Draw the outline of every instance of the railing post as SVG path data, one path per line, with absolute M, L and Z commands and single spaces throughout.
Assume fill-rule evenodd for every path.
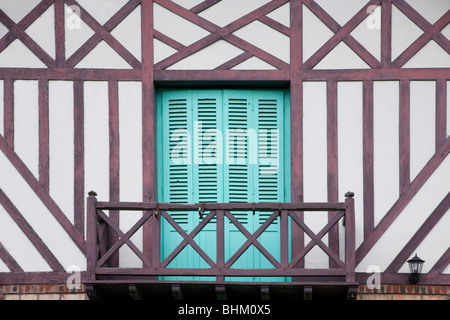
M 96 215 L 97 195 L 93 190 L 88 193 L 89 196 L 87 200 L 87 244 L 86 248 L 87 266 L 87 280 L 95 280 L 96 278 L 97 249 L 97 219 Z
M 218 269 L 222 269 L 223 271 L 224 265 L 224 210 L 217 210 L 216 213 L 216 219 L 217 237 L 216 241 L 217 245 L 216 256 L 216 264 Z M 218 281 L 224 281 L 224 276 L 217 276 L 216 279 Z
M 346 205 L 345 224 L 346 244 L 345 248 L 345 252 L 346 282 L 355 282 L 355 217 L 354 192 L 347 192 L 345 195 L 346 199 L 345 201 Z

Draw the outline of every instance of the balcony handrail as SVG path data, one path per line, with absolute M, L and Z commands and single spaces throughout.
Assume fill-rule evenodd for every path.
M 186 276 L 215 276 L 217 281 L 223 281 L 225 276 L 260 276 L 331 277 L 342 276 L 344 283 L 353 283 L 355 279 L 355 234 L 353 193 L 347 192 L 345 202 L 277 203 L 199 203 L 183 204 L 177 203 L 98 201 L 95 193 L 91 192 L 88 197 L 87 232 L 88 279 L 93 280 L 103 277 L 116 278 L 122 276 L 152 277 L 173 275 Z M 272 264 L 274 268 L 262 269 L 236 269 L 231 266 L 253 244 Z M 201 249 L 193 239 L 215 216 L 217 236 L 216 263 Z M 160 247 L 161 243 L 160 226 L 161 216 L 181 235 L 183 240 L 162 262 L 160 258 Z M 226 262 L 224 255 L 224 220 L 226 216 L 246 238 L 245 242 Z M 275 259 L 259 242 L 258 237 L 280 216 L 280 260 Z M 209 268 L 169 268 L 168 266 L 187 245 L 191 245 L 196 252 L 207 262 Z M 305 269 L 297 265 L 316 244 L 324 251 L 334 263 L 335 268 L 325 269 Z M 345 256 L 344 261 L 321 240 L 342 218 L 345 226 Z M 104 266 L 113 255 L 118 254 L 119 248 L 126 243 L 143 262 L 143 268 L 121 268 L 115 265 Z M 260 227 L 252 234 L 235 218 L 231 211 L 272 211 L 272 213 Z M 142 211 L 143 215 L 133 227 L 125 233 L 103 212 L 107 210 L 118 211 Z M 326 226 L 316 235 L 297 214 L 306 211 L 323 211 L 334 212 L 334 216 L 330 218 Z M 292 258 L 289 262 L 288 218 L 311 238 L 310 242 L 298 252 L 292 254 Z M 184 231 L 167 211 L 207 212 L 207 214 L 189 234 Z M 145 225 L 149 228 L 152 241 L 146 253 L 136 247 L 130 239 L 135 232 Z M 108 245 L 108 234 L 117 234 L 117 241 Z

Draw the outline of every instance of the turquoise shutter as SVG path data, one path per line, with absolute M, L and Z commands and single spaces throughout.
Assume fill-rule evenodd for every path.
M 281 147 L 283 143 L 283 94 L 280 92 L 266 92 L 262 91 L 254 94 L 253 102 L 255 105 L 255 116 L 257 120 L 258 140 L 258 162 L 255 174 L 255 202 L 284 202 L 284 159 Z M 271 253 L 273 257 L 279 261 L 280 257 L 280 239 L 279 234 L 280 230 L 279 217 L 272 223 L 258 239 L 263 246 Z M 255 267 L 260 268 L 273 268 L 273 265 L 256 249 L 257 253 L 255 259 Z M 255 231 L 268 219 L 273 212 L 258 212 L 258 219 L 255 223 Z M 267 281 L 283 281 L 285 278 L 273 278 L 266 279 L 262 278 Z
M 206 202 L 214 203 L 223 202 L 223 147 L 221 134 L 222 130 L 222 91 L 212 90 L 203 90 L 199 91 L 194 91 L 193 96 L 194 103 L 193 110 L 193 123 L 194 133 L 193 138 L 194 154 L 193 179 L 191 184 L 194 185 L 194 201 L 199 203 Z M 202 230 L 196 237 L 195 240 L 198 244 L 214 262 L 216 259 L 216 218 L 214 217 Z M 206 268 L 210 266 L 195 252 L 194 259 L 194 265 L 199 268 Z M 195 226 L 200 222 L 199 214 L 194 214 Z M 201 277 L 196 280 L 207 280 L 207 277 Z M 204 218 L 210 213 L 207 211 L 203 215 Z
M 193 179 L 192 160 L 192 115 L 190 111 L 192 104 L 191 91 L 168 91 L 163 93 L 163 120 L 162 124 L 163 136 L 163 159 L 162 163 L 165 167 L 163 177 L 164 191 L 163 202 L 176 203 L 189 203 L 193 201 L 192 193 L 193 189 L 192 183 Z M 163 241 L 161 253 L 164 260 L 176 247 L 183 239 L 176 230 L 167 222 L 163 220 Z M 193 229 L 194 223 L 189 212 L 180 212 L 168 212 L 184 231 L 188 232 Z M 178 268 L 184 267 L 191 258 L 193 249 L 187 246 L 169 265 L 169 267 Z M 179 277 L 168 277 L 167 280 L 175 280 Z
M 226 130 L 226 136 L 224 184 L 224 198 L 225 202 L 234 203 L 242 202 L 244 203 L 253 202 L 253 187 L 251 182 L 253 181 L 253 173 L 249 164 L 251 142 L 247 132 L 252 128 L 252 96 L 251 91 L 239 91 L 233 90 L 224 92 L 224 126 Z M 231 221 L 225 221 L 225 234 L 227 240 L 225 244 L 225 260 L 227 260 L 239 249 L 246 240 L 246 238 Z M 234 268 L 251 268 L 254 263 L 253 247 L 249 247 L 232 266 Z M 249 232 L 253 233 L 253 216 L 246 211 L 242 212 L 234 211 L 232 213 L 237 219 Z M 239 281 L 252 281 L 252 279 L 244 278 L 227 278 L 227 280 Z
M 160 94 L 162 109 L 159 114 L 163 117 L 158 127 L 162 130 L 160 149 L 162 152 L 160 177 L 162 189 L 162 201 L 174 203 L 213 202 L 284 202 L 284 159 L 282 150 L 283 144 L 283 93 L 270 91 L 228 90 L 185 90 L 181 91 L 164 91 Z M 194 239 L 201 248 L 215 261 L 216 255 L 216 221 L 214 217 Z M 251 246 L 234 264 L 231 268 L 272 268 L 271 264 L 255 247 Z M 242 245 L 247 239 L 227 218 L 225 224 L 225 233 L 227 240 L 225 244 L 225 260 L 229 259 Z M 188 245 L 168 267 L 208 268 L 207 263 Z M 254 233 L 266 220 L 272 212 L 233 212 L 234 216 L 250 233 Z M 276 259 L 279 259 L 279 223 L 278 219 L 272 223 L 264 234 L 258 239 Z M 163 221 L 163 239 L 162 260 L 181 242 L 181 237 L 168 223 Z M 201 220 L 197 212 L 172 212 L 171 215 L 188 234 Z M 205 277 L 166 277 L 165 280 L 210 280 Z M 226 280 L 247 281 L 262 281 L 268 279 L 235 277 Z M 270 281 L 283 281 L 283 278 L 271 278 Z

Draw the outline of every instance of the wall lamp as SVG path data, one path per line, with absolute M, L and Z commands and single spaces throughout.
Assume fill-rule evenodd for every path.
M 421 259 L 415 253 L 415 256 L 411 259 L 407 261 L 409 265 L 410 271 L 409 279 L 410 283 L 414 284 L 418 283 L 420 279 L 420 275 L 422 271 L 423 264 L 425 261 Z

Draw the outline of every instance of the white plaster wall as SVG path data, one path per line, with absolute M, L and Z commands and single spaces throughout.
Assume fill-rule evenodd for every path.
M 357 267 L 356 272 L 365 272 L 369 265 L 378 265 L 383 272 L 386 268 L 411 238 L 438 204 L 441 202 L 448 192 L 448 181 L 450 174 L 450 157 L 447 157 L 440 166 L 428 180 L 389 228 Z M 430 243 L 429 239 L 422 245 L 428 245 L 427 250 L 431 250 L 429 255 L 426 251 L 418 251 L 419 247 L 416 251 L 421 258 L 427 261 L 426 269 L 431 267 L 437 260 L 436 250 L 440 251 L 447 249 L 446 244 L 448 236 L 446 236 L 443 244 Z M 448 225 L 440 225 L 444 222 L 449 220 L 446 217 L 445 220 L 440 222 L 436 231 L 445 230 L 443 234 L 436 234 L 431 237 L 441 237 L 448 234 Z M 407 272 L 406 267 L 404 266 L 399 270 L 402 272 Z M 440 247 L 435 249 L 432 247 Z
M 0 134 L 3 135 L 4 135 L 4 81 L 2 80 L 0 80 Z
M 0 187 L 9 198 L 18 210 L 62 265 L 65 269 L 70 265 L 76 264 L 83 270 L 86 265 L 86 259 L 61 226 L 14 167 L 4 155 L 0 152 L 0 171 L 8 173 L 8 179 L 0 179 Z M 19 256 L 19 264 L 23 261 L 24 265 L 20 265 L 28 271 L 48 271 L 48 269 L 35 257 L 33 253 L 35 249 L 22 237 L 15 235 L 21 235 L 14 226 L 13 228 L 13 223 L 7 223 L 8 219 L 3 214 L 2 221 L 6 221 L 4 227 L 9 226 L 10 228 L 1 232 L 1 236 L 10 250 L 13 257 Z M 8 242 L 16 239 L 18 242 Z
M 109 200 L 109 119 L 108 96 L 108 83 L 101 81 L 86 81 L 84 84 L 84 112 L 85 116 L 84 120 L 85 156 L 85 192 L 92 190 L 96 191 L 99 199 Z
M 374 222 L 376 226 L 399 197 L 399 104 L 399 83 L 395 81 L 378 81 L 374 83 L 374 185 Z
M 39 178 L 39 165 L 38 161 L 39 157 L 39 128 L 38 130 L 39 122 L 38 89 L 38 81 L 32 80 L 18 80 L 14 82 L 14 150 L 19 156 L 36 178 Z
M 140 82 L 119 82 L 119 121 L 120 143 L 120 199 L 123 201 L 134 201 L 138 202 L 142 201 L 142 91 L 142 86 Z M 131 250 L 126 244 L 120 249 L 119 262 L 120 267 L 142 267 L 142 262 Z M 120 213 L 120 228 L 126 233 L 142 216 L 142 212 L 125 211 Z M 142 229 L 139 229 L 130 240 L 142 251 Z
M 327 202 L 327 145 L 326 88 L 326 82 L 306 82 L 304 86 L 303 127 L 303 135 L 304 143 L 303 148 L 304 192 L 304 202 Z M 328 257 L 319 247 L 315 246 L 305 258 L 305 267 L 310 268 L 324 268 L 328 267 Z M 310 229 L 317 233 L 325 226 L 328 220 L 327 212 L 304 212 L 304 218 L 305 222 Z M 310 241 L 309 237 L 305 235 L 305 246 Z M 327 243 L 327 237 L 325 237 L 323 242 Z
M 411 126 L 410 131 L 411 137 L 410 141 L 411 145 L 411 181 L 417 175 L 435 152 L 435 128 L 436 96 L 436 85 L 435 81 L 412 81 L 410 91 L 411 91 L 411 95 L 410 99 L 411 103 L 410 115 L 411 119 Z
M 339 192 L 339 201 L 344 201 L 346 192 L 351 191 L 355 193 L 355 212 L 356 234 L 356 245 L 359 246 L 363 240 L 363 199 L 364 195 L 363 180 L 363 138 L 362 113 L 363 109 L 362 102 L 362 82 L 338 82 L 338 162 Z M 341 228 L 340 232 L 341 236 L 345 232 Z M 344 241 L 340 241 L 341 247 Z M 339 237 L 343 240 L 343 236 Z
M 73 81 L 50 81 L 49 84 L 49 173 L 49 187 L 50 195 L 70 220 L 74 223 L 74 124 L 74 108 Z

